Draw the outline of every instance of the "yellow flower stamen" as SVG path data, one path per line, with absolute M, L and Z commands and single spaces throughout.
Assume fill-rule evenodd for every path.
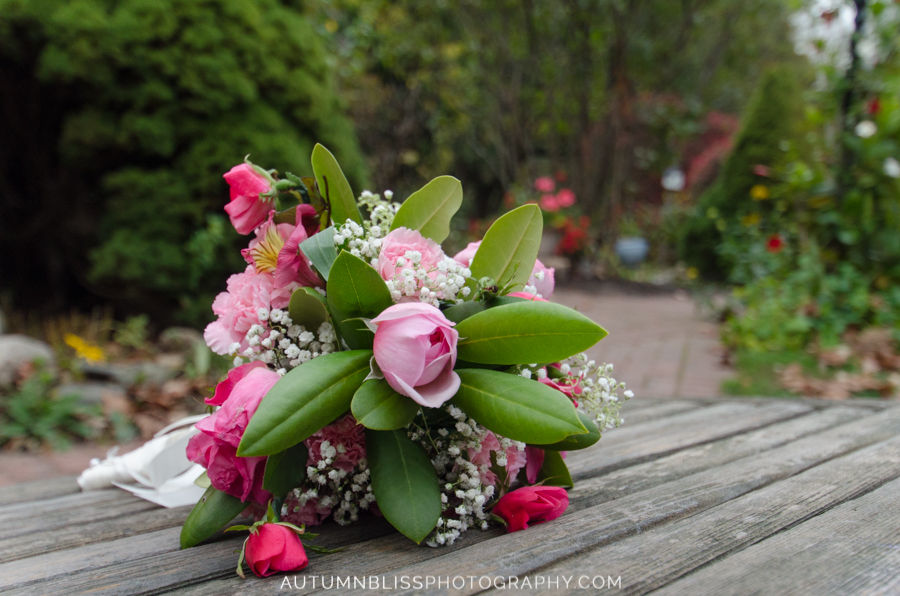
M 255 246 L 250 250 L 250 254 L 255 264 L 258 273 L 267 272 L 274 272 L 277 266 L 277 262 L 278 254 L 285 244 L 284 240 L 278 231 L 276 225 L 272 224 L 267 227 L 264 238 Z

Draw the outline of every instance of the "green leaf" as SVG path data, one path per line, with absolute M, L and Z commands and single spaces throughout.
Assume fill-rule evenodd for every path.
M 491 277 L 502 287 L 510 283 L 525 284 L 531 275 L 541 242 L 542 234 L 543 218 L 540 208 L 536 205 L 524 205 L 505 214 L 496 221 L 487 232 L 471 264 L 470 269 L 474 278 Z
M 455 327 L 459 334 L 458 357 L 466 361 L 489 364 L 522 364 L 559 361 L 588 349 L 608 334 L 604 329 L 583 315 L 571 309 L 554 303 L 528 300 L 485 310 L 468 317 Z
M 351 319 L 373 318 L 379 315 L 383 310 L 392 305 L 390 293 L 382 278 L 370 265 L 349 253 L 342 251 L 333 264 L 327 286 L 326 299 L 334 321 L 338 327 L 341 336 L 351 349 L 371 349 L 373 342 L 373 333 L 360 321 Z
M 463 369 L 456 371 L 461 381 L 460 389 L 451 401 L 479 423 L 496 433 L 511 439 L 532 444 L 553 444 L 573 434 L 582 434 L 587 432 L 578 417 L 572 402 L 562 393 L 534 380 L 502 372 L 480 369 Z
M 537 478 L 538 482 L 543 481 L 543 484 L 550 486 L 573 487 L 574 483 L 567 467 L 561 455 L 558 451 L 546 451 L 544 461 Z
M 308 448 L 301 442 L 281 452 L 268 457 L 266 463 L 263 484 L 263 488 L 271 493 L 276 497 L 282 497 L 302 483 L 306 476 L 306 465 L 308 457 Z
M 453 306 L 442 312 L 446 318 L 453 322 L 458 323 L 486 309 L 513 303 L 527 301 L 523 298 L 517 297 L 501 296 L 486 302 L 478 301 L 467 301 Z
M 450 232 L 450 221 L 461 205 L 463 197 L 461 182 L 452 176 L 441 176 L 434 179 L 406 199 L 395 216 L 391 229 L 402 227 L 419 231 L 422 235 L 440 243 L 444 241 Z
M 316 144 L 312 152 L 311 161 L 319 192 L 330 203 L 332 220 L 338 227 L 342 225 L 349 219 L 361 224 L 362 218 L 357 206 L 354 194 L 343 172 L 333 154 L 321 144 Z
M 192 510 L 182 527 L 180 542 L 182 549 L 193 547 L 210 537 L 227 524 L 245 509 L 248 504 L 233 496 L 209 487 Z
M 315 268 L 325 281 L 327 282 L 332 265 L 337 256 L 337 250 L 334 243 L 334 227 L 329 227 L 319 232 L 301 243 L 299 247 L 302 252 L 312 263 Z
M 578 434 L 570 436 L 556 443 L 540 445 L 533 445 L 547 451 L 574 451 L 584 449 L 593 445 L 599 441 L 601 437 L 601 432 L 593 420 L 582 412 L 576 411 L 582 425 L 589 431 L 585 434 Z
M 367 428 L 375 430 L 393 430 L 403 428 L 412 422 L 419 410 L 419 404 L 408 397 L 398 394 L 384 379 L 371 379 L 364 382 L 354 395 L 351 406 L 351 412 L 358 422 Z
M 194 484 L 199 487 L 204 488 L 208 488 L 211 486 L 207 471 L 205 471 L 194 480 Z
M 366 430 L 366 447 L 373 490 L 379 509 L 387 520 L 401 533 L 417 543 L 421 543 L 435 527 L 441 513 L 441 500 L 438 479 L 430 460 L 421 447 L 410 440 L 403 430 L 386 431 Z
M 263 399 L 247 427 L 238 449 L 238 456 L 262 456 L 276 454 L 297 444 L 332 422 L 349 409 L 354 394 L 369 372 L 369 361 L 372 356 L 371 350 L 355 350 L 322 355 L 291 370 L 272 387 Z
M 292 293 L 289 305 L 289 316 L 294 324 L 301 325 L 311 332 L 315 333 L 321 324 L 329 320 L 328 313 L 324 301 L 324 297 L 313 289 L 309 288 L 300 288 Z

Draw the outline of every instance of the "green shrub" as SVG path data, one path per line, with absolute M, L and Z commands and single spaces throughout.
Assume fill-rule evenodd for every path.
M 225 276 L 240 266 L 235 247 L 240 242 L 221 212 L 228 195 L 222 174 L 250 153 L 255 161 L 301 174 L 309 172 L 308 158 L 315 140 L 329 145 L 358 189 L 366 174 L 352 127 L 333 89 L 331 69 L 321 38 L 299 4 L 267 0 L 0 0 L 0 106 L 0 217 L 0 249 L 24 256 L 0 264 L 0 282 L 22 308 L 48 302 L 48 297 L 70 302 L 85 284 L 96 295 L 125 301 L 162 319 L 172 319 L 175 308 L 184 316 L 207 317 L 212 293 L 222 288 Z

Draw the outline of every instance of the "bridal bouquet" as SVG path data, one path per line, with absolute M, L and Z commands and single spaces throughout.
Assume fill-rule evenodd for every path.
M 382 196 L 365 191 L 357 199 L 331 152 L 317 144 L 312 154 L 313 177 L 280 176 L 246 161 L 225 174 L 232 198 L 225 208 L 238 233 L 254 235 L 243 252 L 247 269 L 231 277 L 211 307 L 218 318 L 204 332 L 212 350 L 234 357 L 234 367 L 206 402 L 217 410 L 199 422 L 186 451 L 189 459 L 205 467 L 208 489 L 183 526 L 181 544 L 188 548 L 211 536 L 246 509 L 259 520 L 253 525 L 228 528 L 250 531 L 242 555 L 258 575 L 302 568 L 308 562 L 300 537 L 311 538 L 304 529 L 332 518 L 341 525 L 356 522 L 366 512 L 381 516 L 409 539 L 432 546 L 451 544 L 465 531 L 499 522 L 513 532 L 560 516 L 569 503 L 564 489 L 573 483 L 564 461 L 565 453 L 594 445 L 604 429 L 619 425 L 620 389 L 609 364 L 599 365 L 582 353 L 607 335 L 604 329 L 574 310 L 547 301 L 554 288 L 554 272 L 536 260 L 542 234 L 542 214 L 538 205 L 524 205 L 500 217 L 479 241 L 451 258 L 440 248 L 463 197 L 460 181 L 448 176 L 437 177 L 398 205 L 388 190 Z

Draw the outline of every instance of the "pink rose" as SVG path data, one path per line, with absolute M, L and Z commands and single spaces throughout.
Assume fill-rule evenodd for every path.
M 236 448 L 226 443 L 219 442 L 205 433 L 200 433 L 191 438 L 187 446 L 186 453 L 189 460 L 205 467 L 211 484 L 216 489 L 247 502 L 251 501 L 265 505 L 272 495 L 262 487 L 266 461 L 267 457 L 240 457 L 236 455 Z
M 560 208 L 565 208 L 570 207 L 575 204 L 576 200 L 576 196 L 574 192 L 568 188 L 564 188 L 559 191 L 556 196 L 556 200 Z
M 561 516 L 567 508 L 569 503 L 568 495 L 563 488 L 547 486 L 530 486 L 517 489 L 501 497 L 491 512 L 505 521 L 509 532 L 513 532 L 528 529 L 529 523 L 538 524 L 553 520 Z
M 246 543 L 245 556 L 248 563 L 253 572 L 259 577 L 265 577 L 277 572 L 295 571 L 305 568 L 309 561 L 298 534 L 289 528 L 273 523 L 266 523 L 252 530 Z
M 548 298 L 552 295 L 555 285 L 555 281 L 554 277 L 555 269 L 546 267 L 540 260 L 536 260 L 530 277 L 527 284 L 535 287 L 539 295 L 544 298 Z M 482 241 L 468 243 L 466 248 L 455 255 L 453 259 L 466 267 L 470 267 L 476 253 Z M 535 275 L 543 271 L 543 279 L 538 279 Z M 518 293 L 509 295 L 515 295 L 520 293 Z
M 220 442 L 229 444 L 237 448 L 249 422 L 264 397 L 280 378 L 277 373 L 263 367 L 250 370 L 234 386 L 229 395 L 220 408 L 213 414 L 199 421 L 195 427 Z
M 204 333 L 204 338 L 207 344 L 216 354 L 228 354 L 230 345 L 239 342 L 242 351 L 248 347 L 245 337 L 251 326 L 265 323 L 259 319 L 259 311 L 262 307 L 267 310 L 286 307 L 289 303 L 292 292 L 300 286 L 293 282 L 285 286 L 279 286 L 271 273 L 257 273 L 253 265 L 249 265 L 244 272 L 230 276 L 227 283 L 227 291 L 219 294 L 213 302 L 212 308 L 218 319 L 208 325 Z
M 387 308 L 371 322 L 377 326 L 374 341 L 374 357 L 389 385 L 396 391 L 427 407 L 438 407 L 455 395 L 460 385 L 460 379 L 453 369 L 457 355 L 458 332 L 452 328 L 454 323 L 448 320 L 440 310 L 430 304 L 420 303 L 401 303 Z
M 256 368 L 266 368 L 266 365 L 259 360 L 233 368 L 228 374 L 226 378 L 217 385 L 213 396 L 205 399 L 206 405 L 221 406 L 230 395 L 235 385 L 242 379 L 252 370 Z
M 259 196 L 271 190 L 272 180 L 258 171 L 251 164 L 243 163 L 232 168 L 224 177 L 230 188 L 230 203 L 224 207 L 234 227 L 241 234 L 247 235 L 264 222 L 272 206 L 272 202 Z
M 469 267 L 482 241 L 478 241 L 476 242 L 471 242 L 461 251 L 454 256 L 453 259 L 465 267 Z
M 552 193 L 555 189 L 555 181 L 551 178 L 546 176 L 537 178 L 534 182 L 534 187 L 538 192 L 547 193 Z

